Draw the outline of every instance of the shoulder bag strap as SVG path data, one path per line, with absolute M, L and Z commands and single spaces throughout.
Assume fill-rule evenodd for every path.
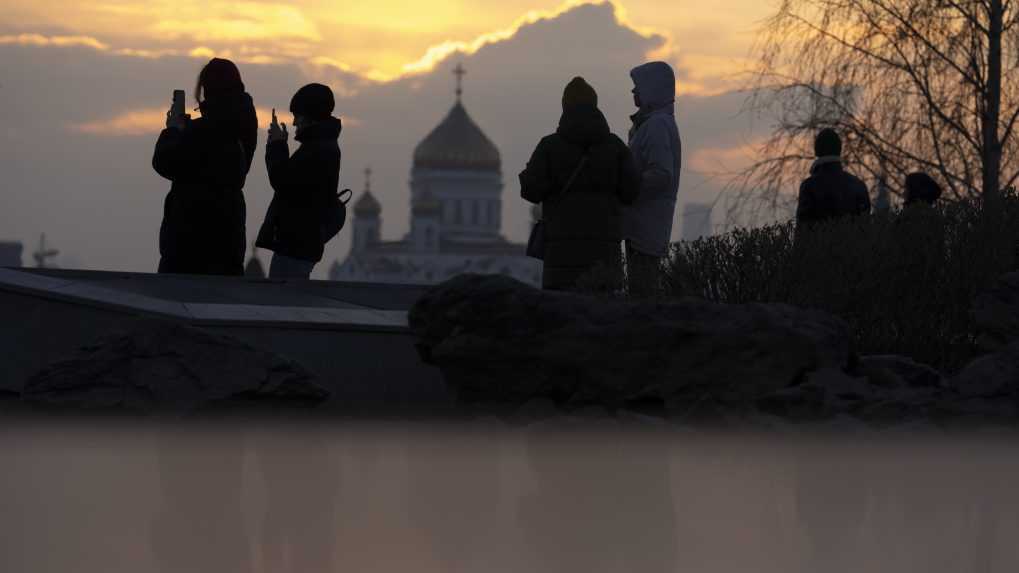
M 572 185 L 582 170 L 588 159 L 588 154 L 585 152 L 582 156 L 577 166 L 564 186 L 562 191 L 558 194 L 557 199 L 560 200 L 568 193 Z

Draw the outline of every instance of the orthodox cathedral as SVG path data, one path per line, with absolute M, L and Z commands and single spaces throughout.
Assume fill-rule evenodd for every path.
M 454 72 L 457 76 L 456 101 L 446 117 L 415 147 L 410 182 L 411 221 L 409 233 L 400 241 L 381 240 L 381 205 L 371 192 L 370 170 L 366 170 L 365 190 L 353 205 L 351 250 L 345 261 L 335 263 L 330 271 L 330 280 L 431 284 L 440 282 L 462 273 L 505 274 L 534 285 L 541 285 L 541 262 L 525 256 L 525 245 L 510 242 L 501 235 L 502 208 L 501 197 L 503 188 L 500 151 L 469 116 L 461 101 L 463 68 L 459 65 Z

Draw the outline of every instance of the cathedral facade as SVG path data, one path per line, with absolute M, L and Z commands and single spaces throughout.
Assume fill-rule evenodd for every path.
M 410 230 L 401 241 L 383 241 L 381 237 L 382 207 L 371 191 L 370 179 L 366 179 L 366 188 L 354 204 L 353 210 L 351 251 L 344 261 L 335 263 L 330 272 L 330 280 L 431 284 L 440 282 L 462 273 L 505 274 L 534 285 L 541 285 L 541 262 L 525 256 L 525 245 L 509 242 L 501 233 L 503 187 L 500 152 L 471 118 L 462 103 L 458 86 L 456 102 L 445 118 L 415 148 L 411 172 L 409 197 L 411 208 Z M 457 67 L 458 76 L 462 75 L 462 69 Z

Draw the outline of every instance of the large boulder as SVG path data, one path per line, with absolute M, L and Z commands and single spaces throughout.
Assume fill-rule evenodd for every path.
M 996 352 L 978 358 L 969 364 L 950 381 L 950 385 L 956 396 L 954 409 L 959 415 L 990 420 L 1014 422 L 1019 414 L 1019 341 L 1015 341 Z
M 852 414 L 864 407 L 879 400 L 875 393 L 881 389 L 869 383 L 868 379 L 850 376 L 838 368 L 823 368 L 809 374 L 801 383 L 781 389 L 759 400 L 757 406 L 763 412 L 776 415 L 783 419 L 797 421 L 813 421 L 829 419 L 845 414 Z
M 998 350 L 1019 339 L 1019 271 L 1001 276 L 991 288 L 977 297 L 971 310 L 975 328 L 979 334 L 978 343 L 986 350 Z
M 67 359 L 55 363 L 28 379 L 21 398 L 30 405 L 47 409 L 136 413 L 190 413 L 227 410 L 248 406 L 276 409 L 281 406 L 307 406 L 322 403 L 330 393 L 314 383 L 312 375 L 297 363 L 272 353 L 256 349 L 237 340 L 175 322 L 154 320 L 139 320 L 130 331 L 103 339 L 96 344 L 82 349 Z
M 856 365 L 857 372 L 869 379 L 872 384 L 891 389 L 915 389 L 944 387 L 947 383 L 939 371 L 929 366 L 918 363 L 909 358 L 895 355 L 871 355 L 860 357 Z
M 807 373 L 822 368 L 846 368 L 850 353 L 848 329 L 843 321 L 824 313 L 778 304 L 722 305 L 691 299 L 668 302 L 619 300 L 538 290 L 505 276 L 461 275 L 430 290 L 411 310 L 408 321 L 419 339 L 418 348 L 424 360 L 439 367 L 461 401 L 518 406 L 538 397 L 563 405 L 600 404 L 615 408 L 650 401 L 672 405 L 678 411 L 698 402 L 747 403 L 802 380 Z

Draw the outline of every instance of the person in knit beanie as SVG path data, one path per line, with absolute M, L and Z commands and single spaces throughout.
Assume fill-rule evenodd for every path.
M 290 156 L 286 126 L 278 122 L 274 108 L 266 148 L 266 167 L 274 194 L 256 240 L 256 246 L 273 252 L 268 275 L 269 279 L 308 279 L 315 265 L 322 260 L 326 240 L 322 232 L 325 213 L 337 195 L 341 157 L 338 139 L 343 128 L 340 119 L 332 116 L 336 101 L 329 86 L 313 83 L 302 87 L 293 95 L 290 106 L 296 129 L 295 139 L 302 145 Z
M 595 107 L 598 105 L 598 97 L 594 88 L 578 75 L 569 82 L 564 90 L 562 103 L 564 108 L 577 105 L 589 105 Z
M 327 86 L 317 83 L 311 83 L 302 87 L 295 93 L 290 102 L 290 111 L 295 117 L 302 116 L 314 121 L 326 120 L 333 112 L 335 105 L 335 100 L 332 90 Z
M 801 183 L 796 214 L 797 223 L 802 226 L 843 217 L 870 213 L 871 203 L 866 183 L 844 169 L 842 158 L 843 144 L 838 132 L 826 127 L 816 135 L 814 142 L 814 151 L 816 158 L 810 168 L 810 176 Z
M 907 175 L 905 181 L 904 206 L 916 204 L 923 204 L 931 206 L 935 205 L 942 194 L 942 188 L 930 175 L 924 172 L 915 172 Z
M 595 89 L 580 77 L 574 77 L 565 87 L 562 97 L 562 113 L 556 131 L 540 140 L 524 170 L 519 176 L 522 198 L 541 207 L 543 219 L 533 232 L 528 254 L 543 259 L 542 286 L 547 290 L 616 291 L 622 287 L 621 243 L 622 239 L 622 206 L 634 202 L 639 190 L 639 180 L 633 158 L 625 143 L 611 132 L 606 119 L 597 106 L 598 98 Z
M 841 139 L 836 131 L 830 128 L 825 128 L 816 135 L 814 143 L 814 147 L 815 157 L 819 158 L 826 157 L 841 157 L 842 151 L 842 143 Z

